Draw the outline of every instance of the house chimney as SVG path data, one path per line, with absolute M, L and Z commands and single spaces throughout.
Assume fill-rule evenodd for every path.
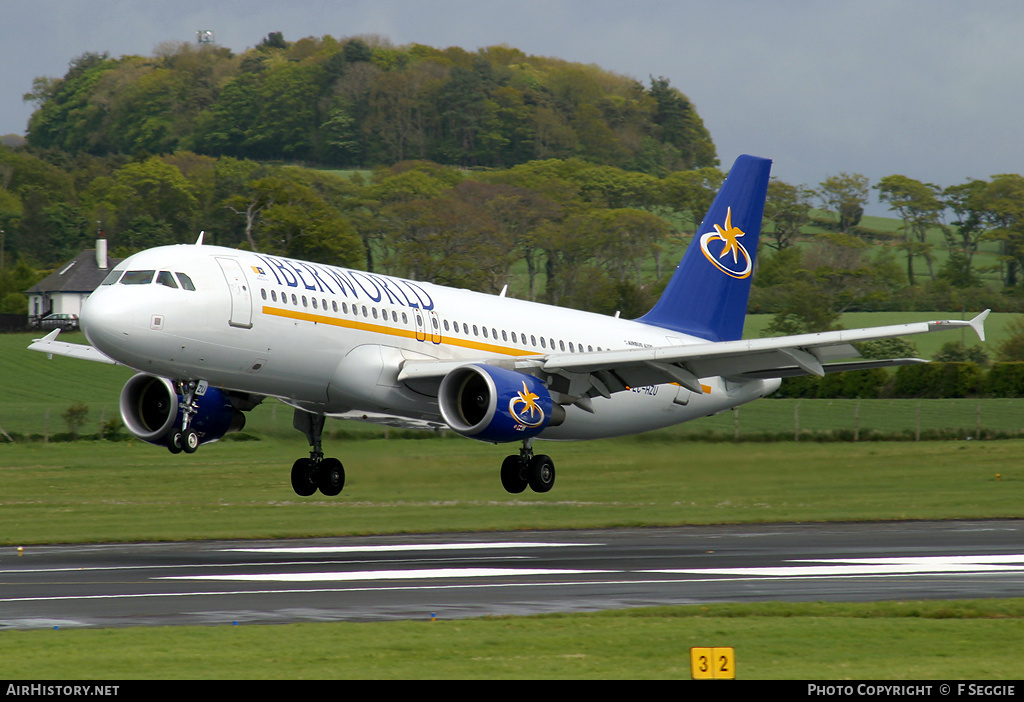
M 107 242 L 102 231 L 100 231 L 99 237 L 96 242 L 96 260 L 97 266 L 100 270 L 104 270 L 108 268 L 107 253 Z

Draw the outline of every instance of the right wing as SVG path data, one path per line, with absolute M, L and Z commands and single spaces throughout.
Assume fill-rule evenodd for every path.
M 777 378 L 880 367 L 924 363 L 921 359 L 894 359 L 835 362 L 860 356 L 852 343 L 960 328 L 972 328 L 984 341 L 984 320 L 990 314 L 988 309 L 971 320 L 945 320 L 768 338 L 578 353 L 562 353 L 506 359 L 489 359 L 450 361 L 405 361 L 398 380 L 421 383 L 424 388 L 439 384 L 442 377 L 455 368 L 475 362 L 500 366 L 545 378 L 550 389 L 563 395 L 567 401 L 587 403 L 587 398 L 602 397 L 633 388 L 674 382 L 698 394 L 708 392 L 699 379 L 717 376 L 732 379 Z

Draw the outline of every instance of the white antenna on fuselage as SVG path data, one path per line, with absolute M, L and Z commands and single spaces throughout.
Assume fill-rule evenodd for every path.
M 205 231 L 201 231 L 198 238 L 195 243 L 196 246 L 200 246 L 204 243 L 203 242 Z

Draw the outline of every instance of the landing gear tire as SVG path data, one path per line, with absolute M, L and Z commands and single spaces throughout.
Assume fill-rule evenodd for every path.
M 327 496 L 336 496 L 342 491 L 345 481 L 345 472 L 342 464 L 338 459 L 332 458 L 325 458 L 321 462 L 318 468 L 316 478 L 317 485 L 321 493 Z
M 182 436 L 182 449 L 185 453 L 190 454 L 195 452 L 199 446 L 200 442 L 198 434 L 194 429 L 187 429 Z
M 316 471 L 317 467 L 313 460 L 307 458 L 303 458 L 296 461 L 293 465 L 291 472 L 291 481 L 293 489 L 297 495 L 306 497 L 312 495 L 317 489 Z
M 176 430 L 171 435 L 167 444 L 169 451 L 173 454 L 177 454 L 181 452 L 184 446 L 183 437 L 183 432 Z
M 501 481 L 504 488 L 507 492 L 514 494 L 518 494 L 523 492 L 529 483 L 528 479 L 524 475 L 525 463 L 521 457 L 517 455 L 509 455 L 503 462 L 501 468 Z
M 532 490 L 538 493 L 544 493 L 549 491 L 555 483 L 555 468 L 552 459 L 546 455 L 536 455 L 530 460 L 528 470 L 528 481 Z

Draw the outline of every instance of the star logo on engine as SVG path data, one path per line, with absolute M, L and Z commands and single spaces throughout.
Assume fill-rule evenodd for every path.
M 523 390 L 519 392 L 509 401 L 509 411 L 513 418 L 522 424 L 529 427 L 537 426 L 544 422 L 545 416 L 544 411 L 537 402 L 539 396 L 528 389 L 527 382 L 523 381 Z

